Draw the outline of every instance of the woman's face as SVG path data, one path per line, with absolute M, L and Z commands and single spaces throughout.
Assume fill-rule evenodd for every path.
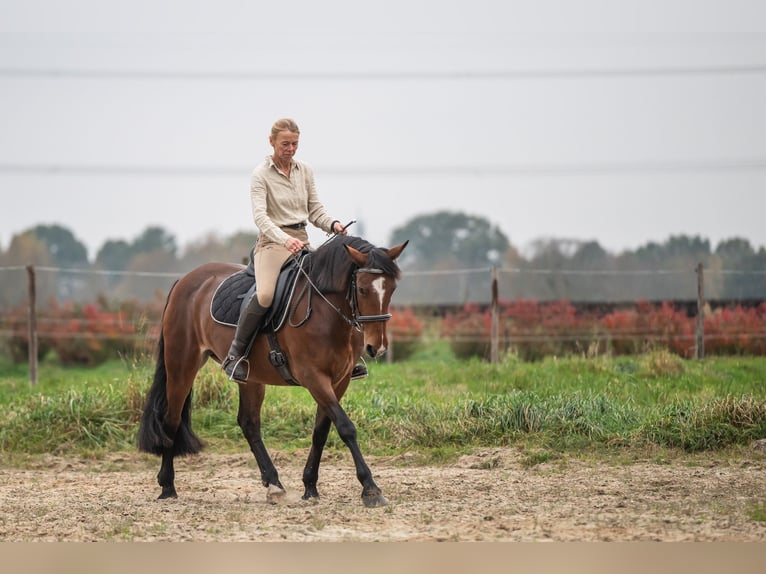
M 274 158 L 286 162 L 290 161 L 297 151 L 299 139 L 299 134 L 287 130 L 283 130 L 277 133 L 276 139 L 270 136 L 270 143 L 274 150 Z

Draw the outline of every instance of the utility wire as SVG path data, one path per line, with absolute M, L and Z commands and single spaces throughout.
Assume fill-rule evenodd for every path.
M 529 177 L 595 175 L 699 173 L 739 173 L 766 170 L 766 157 L 740 160 L 721 159 L 677 161 L 594 162 L 551 164 L 486 165 L 405 166 L 313 167 L 324 176 L 349 177 Z M 21 163 L 0 163 L 0 174 L 19 175 L 75 175 L 96 176 L 113 175 L 147 177 L 240 177 L 253 171 L 251 166 L 219 166 L 117 165 Z
M 317 72 L 237 71 L 151 70 L 131 69 L 119 70 L 97 69 L 49 68 L 0 68 L 0 78 L 93 79 L 136 80 L 168 80 L 195 81 L 199 80 L 240 81 L 266 80 L 275 81 L 404 81 L 469 80 L 579 79 L 600 78 L 661 77 L 754 75 L 766 74 L 766 64 L 731 64 L 727 65 L 686 65 L 664 66 L 549 69 L 485 70 L 455 70 L 371 71 Z

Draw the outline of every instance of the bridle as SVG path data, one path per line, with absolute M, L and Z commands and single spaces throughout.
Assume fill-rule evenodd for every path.
M 393 315 L 389 313 L 373 315 L 360 315 L 357 299 L 357 288 L 356 284 L 357 274 L 359 273 L 384 274 L 383 270 L 376 268 L 370 268 L 366 267 L 357 269 L 353 272 L 350 287 L 350 301 L 354 320 L 359 323 L 388 321 Z
M 358 268 L 353 271 L 350 283 L 349 292 L 347 296 L 351 309 L 351 317 L 349 318 L 340 308 L 336 306 L 319 290 L 303 267 L 303 265 L 299 265 L 298 269 L 304 276 L 311 287 L 329 306 L 333 308 L 346 323 L 361 332 L 361 323 L 382 322 L 388 321 L 393 315 L 389 313 L 372 315 L 363 315 L 359 313 L 357 293 L 357 274 L 361 273 L 384 274 L 383 269 L 367 267 Z M 293 326 L 298 326 L 307 320 L 310 312 L 310 302 L 308 303 L 306 317 L 298 324 Z

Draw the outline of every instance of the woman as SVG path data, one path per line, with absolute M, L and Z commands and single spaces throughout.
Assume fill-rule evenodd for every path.
M 247 380 L 249 365 L 246 357 L 248 346 L 260 327 L 273 300 L 276 283 L 281 267 L 288 258 L 308 245 L 307 222 L 329 233 L 347 234 L 339 220 L 332 218 L 318 199 L 312 170 L 305 164 L 294 159 L 298 146 L 300 132 L 296 123 L 290 119 L 280 119 L 272 126 L 269 142 L 273 149 L 273 154 L 254 170 L 251 180 L 251 201 L 254 221 L 259 230 L 259 235 L 254 252 L 254 265 L 257 290 L 240 316 L 234 337 L 222 367 L 232 380 L 243 383 Z M 354 374 L 356 378 L 365 374 L 359 372 L 357 367 Z

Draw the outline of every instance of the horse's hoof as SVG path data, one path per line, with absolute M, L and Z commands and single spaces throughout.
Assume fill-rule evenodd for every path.
M 276 504 L 282 501 L 286 495 L 286 491 L 282 488 L 276 485 L 271 484 L 268 486 L 266 498 L 268 502 L 272 504 Z
M 303 496 L 302 497 L 303 500 L 318 500 L 320 497 L 318 492 L 316 488 L 309 488 L 307 487 L 304 492 Z
M 162 492 L 158 498 L 160 500 L 171 498 L 175 499 L 178 496 L 174 487 L 163 487 Z
M 373 495 L 362 496 L 363 505 L 367 508 L 372 508 L 383 507 L 388 505 L 388 500 L 381 494 L 375 494 Z

